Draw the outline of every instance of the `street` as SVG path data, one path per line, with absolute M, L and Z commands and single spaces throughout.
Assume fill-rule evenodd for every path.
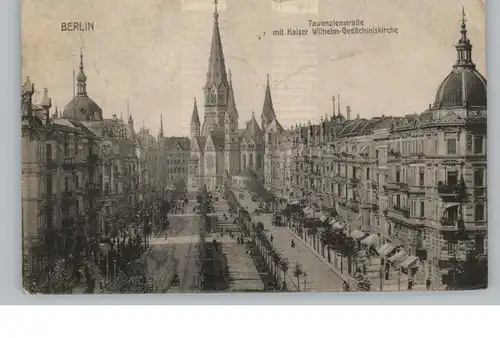
M 259 204 L 251 201 L 251 197 L 245 190 L 244 195 L 244 199 L 238 199 L 242 206 L 247 207 L 251 215 L 252 219 L 256 222 L 260 221 L 264 224 L 264 228 L 269 234 L 273 236 L 273 243 L 276 249 L 282 253 L 284 257 L 288 259 L 290 265 L 288 273 L 290 274 L 296 263 L 301 264 L 303 269 L 307 275 L 305 279 L 301 276 L 300 283 L 300 290 L 303 291 L 306 285 L 306 291 L 342 291 L 343 281 L 323 262 L 313 253 L 311 249 L 305 246 L 301 240 L 297 239 L 287 227 L 276 227 L 272 225 L 272 213 L 257 215 L 253 212 Z M 291 247 L 292 238 L 295 242 L 295 248 Z M 236 191 L 237 196 L 240 191 Z
M 200 220 L 199 215 L 192 214 L 169 214 L 168 217 L 170 224 L 168 229 L 160 233 L 157 238 L 151 239 L 151 250 L 148 256 L 148 273 L 153 276 L 156 292 L 196 292 L 198 287 L 196 262 L 197 246 L 199 242 Z M 170 282 L 175 272 L 179 275 L 180 286 L 170 287 Z M 186 213 L 193 208 L 195 201 L 191 199 L 186 208 Z M 165 240 L 165 232 L 168 236 Z

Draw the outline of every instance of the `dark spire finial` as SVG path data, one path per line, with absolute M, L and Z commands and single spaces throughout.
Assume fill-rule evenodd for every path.
M 217 9 L 218 0 L 214 0 L 215 7 L 214 16 L 215 20 L 218 20 L 218 16 L 219 16 Z

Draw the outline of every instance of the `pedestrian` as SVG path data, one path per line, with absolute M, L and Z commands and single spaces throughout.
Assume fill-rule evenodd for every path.
M 273 243 L 273 239 L 274 239 L 273 235 L 271 235 L 270 238 L 271 243 Z
M 408 290 L 412 290 L 413 285 L 413 281 L 411 277 L 408 279 Z
M 430 278 L 427 278 L 426 283 L 426 289 L 429 291 L 431 287 L 431 282 Z
M 363 263 L 363 274 L 366 275 L 367 273 L 367 268 L 366 263 Z

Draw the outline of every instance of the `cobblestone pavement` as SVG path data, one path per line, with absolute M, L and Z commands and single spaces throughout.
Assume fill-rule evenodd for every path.
M 294 236 L 287 228 L 281 227 L 276 227 L 272 225 L 272 214 L 265 214 L 257 215 L 253 213 L 258 204 L 251 201 L 250 195 L 244 191 L 245 197 L 239 200 L 243 207 L 247 207 L 250 213 L 252 218 L 255 222 L 259 221 L 263 223 L 265 229 L 268 233 L 268 237 L 273 236 L 273 242 L 276 249 L 282 253 L 285 258 L 287 258 L 290 264 L 290 270 L 292 270 L 296 263 L 300 263 L 307 275 L 305 278 L 300 278 L 300 290 L 304 292 L 304 284 L 306 291 L 342 291 L 343 280 L 312 252 L 312 250 L 305 245 Z M 291 248 L 291 241 L 293 238 L 295 242 L 295 248 Z

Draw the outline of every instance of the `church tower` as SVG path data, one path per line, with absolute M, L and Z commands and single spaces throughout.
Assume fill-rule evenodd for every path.
M 239 171 L 239 157 L 240 159 L 239 150 L 238 127 L 238 114 L 235 102 L 233 87 L 232 84 L 231 73 L 229 70 L 229 88 L 227 102 L 227 109 L 225 119 L 225 168 L 229 176 Z
M 229 88 L 226 71 L 223 51 L 218 22 L 219 15 L 217 11 L 217 0 L 214 0 L 215 6 L 214 21 L 211 48 L 209 60 L 209 65 L 207 75 L 207 80 L 204 89 L 204 120 L 202 130 L 202 136 L 207 137 L 211 131 L 224 131 L 225 114 L 227 107 L 227 99 Z
M 198 137 L 200 136 L 200 121 L 197 106 L 196 98 L 194 98 L 194 105 L 192 114 L 190 128 L 191 126 L 191 134 L 190 132 L 192 142 Z
M 264 132 L 266 131 L 268 127 L 276 117 L 274 110 L 272 101 L 271 94 L 269 79 L 269 73 L 267 76 L 267 81 L 264 102 L 261 116 L 262 130 Z

